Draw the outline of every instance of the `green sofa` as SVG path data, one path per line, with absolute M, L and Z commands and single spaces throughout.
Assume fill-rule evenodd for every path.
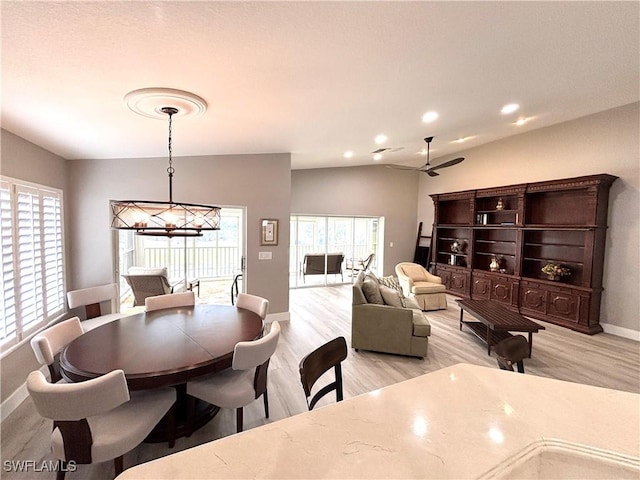
M 396 297 L 388 286 L 380 285 L 380 280 L 370 274 L 361 273 L 353 285 L 352 318 L 352 326 L 351 345 L 356 351 L 360 349 L 381 352 L 424 358 L 427 354 L 428 338 L 431 332 L 431 327 L 426 317 L 417 304 L 413 308 L 400 306 L 403 303 L 412 301 L 404 298 L 401 293 Z M 384 293 L 384 298 L 380 292 L 380 288 Z M 376 284 L 379 289 L 376 295 Z

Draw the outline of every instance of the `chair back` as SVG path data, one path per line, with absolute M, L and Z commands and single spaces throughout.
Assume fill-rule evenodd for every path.
M 51 376 L 51 381 L 55 383 L 61 379 L 57 362 L 57 355 L 70 343 L 75 339 L 84 333 L 82 325 L 78 317 L 73 317 L 56 324 L 39 333 L 31 339 L 31 346 L 38 362 L 42 365 L 48 365 Z
M 148 274 L 140 275 L 133 275 L 122 275 L 125 279 L 131 288 L 134 296 L 134 306 L 143 305 L 145 304 L 145 299 L 152 296 L 165 295 L 172 293 L 172 289 L 166 276 L 158 274 L 152 275 Z
M 267 314 L 269 305 L 269 301 L 267 299 L 257 296 L 245 293 L 239 293 L 236 300 L 236 307 L 241 308 L 247 309 L 257 314 L 264 320 Z
M 179 293 L 155 296 L 145 298 L 145 311 L 148 312 L 161 309 L 185 306 L 195 306 L 195 295 L 193 291 Z
M 116 370 L 97 378 L 78 383 L 58 384 L 49 383 L 40 371 L 31 372 L 27 379 L 27 389 L 34 403 L 36 409 L 42 417 L 56 421 L 75 421 L 100 414 L 111 410 L 128 401 L 130 397 L 123 370 Z
M 373 261 L 375 257 L 375 253 L 371 253 L 362 263 L 363 269 L 365 272 L 369 270 Z
M 252 341 L 241 342 L 237 343 L 234 349 L 234 353 L 231 367 L 235 370 L 248 370 L 259 366 L 267 362 L 276 350 L 278 340 L 280 335 L 281 329 L 277 321 L 272 322 L 270 331 L 260 339 Z
M 107 301 L 112 301 L 116 299 L 118 295 L 117 290 L 117 285 L 114 283 L 104 285 L 86 288 L 68 292 L 67 297 L 68 304 L 71 309 L 84 306 L 87 319 L 95 318 L 101 316 L 100 302 Z
M 304 357 L 301 361 L 299 367 L 300 377 L 307 401 L 308 409 L 312 410 L 318 401 L 323 397 L 334 390 L 336 391 L 336 401 L 343 401 L 343 394 L 341 364 L 347 357 L 347 347 L 345 337 L 337 337 L 318 348 Z M 323 387 L 310 399 L 312 389 L 317 380 L 333 367 L 335 371 L 335 381 Z

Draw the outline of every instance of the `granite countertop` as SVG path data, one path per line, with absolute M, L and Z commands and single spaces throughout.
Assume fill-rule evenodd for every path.
M 265 478 L 478 478 L 506 459 L 545 439 L 578 444 L 634 458 L 640 456 L 640 395 L 466 364 L 459 364 L 372 392 L 256 428 L 130 468 L 121 474 L 117 479 Z

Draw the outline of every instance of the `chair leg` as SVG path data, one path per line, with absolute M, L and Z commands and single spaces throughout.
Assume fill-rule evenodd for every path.
M 123 466 L 123 457 L 122 455 L 120 456 L 115 458 L 114 461 L 115 475 L 116 477 L 122 473 L 124 469 Z
M 517 362 L 517 369 L 519 373 L 524 373 L 524 365 L 522 360 L 521 360 Z
M 264 404 L 265 414 L 266 419 L 267 418 L 269 418 L 269 412 L 268 397 L 268 393 L 266 389 L 263 395 Z
M 56 480 L 64 480 L 65 478 L 67 465 L 66 461 L 62 460 L 59 460 L 57 467 L 56 476 Z
M 241 407 L 236 409 L 237 432 L 238 433 L 239 433 L 243 431 L 243 408 Z

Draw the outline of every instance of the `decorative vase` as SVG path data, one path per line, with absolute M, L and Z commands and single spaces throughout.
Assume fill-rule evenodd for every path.
M 489 267 L 490 271 L 495 272 L 499 271 L 500 269 L 499 261 L 498 260 L 495 256 L 491 258 L 491 261 Z
M 504 208 L 504 203 L 502 198 L 500 198 L 497 203 L 496 207 L 494 208 L 497 210 L 503 210 Z

